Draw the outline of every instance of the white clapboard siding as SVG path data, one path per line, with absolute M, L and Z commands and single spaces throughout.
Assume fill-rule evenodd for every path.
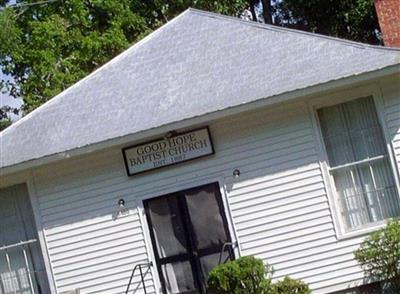
M 318 159 L 314 132 L 306 102 L 296 102 L 245 114 L 214 122 L 209 124 L 216 152 L 214 156 L 189 162 L 133 177 L 127 177 L 120 147 L 75 158 L 33 171 L 38 198 L 40 215 L 58 291 L 80 288 L 81 293 L 124 293 L 133 266 L 150 258 L 148 240 L 139 207 L 143 198 L 160 195 L 188 183 L 195 185 L 198 179 L 223 180 L 233 224 L 239 242 L 242 255 L 256 255 L 275 267 L 277 280 L 287 275 L 303 279 L 310 284 L 315 293 L 326 293 L 333 289 L 346 288 L 349 282 L 358 281 L 363 278 L 362 271 L 353 259 L 353 252 L 360 243 L 361 238 L 338 240 L 333 226 L 332 217 Z M 387 109 L 392 130 L 396 128 L 396 110 L 400 114 L 399 101 Z M 114 219 L 119 198 L 125 199 L 129 214 Z M 148 272 L 145 276 L 149 294 L 156 290 L 152 272 Z M 139 275 L 135 275 L 132 289 L 138 287 L 136 293 L 142 293 Z M 238 167 L 241 172 L 240 178 L 234 179 L 231 172 Z M 400 135 L 396 135 L 398 153 L 400 158 Z
M 394 151 L 398 166 L 399 172 L 400 174 L 400 88 L 399 86 L 400 80 L 398 77 L 395 82 L 390 84 L 383 88 L 383 96 L 385 112 L 386 123 L 388 128 L 388 132 L 391 140 Z

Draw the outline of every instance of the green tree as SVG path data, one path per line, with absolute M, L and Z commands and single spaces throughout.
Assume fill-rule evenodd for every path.
M 225 294 L 273 294 L 271 283 L 273 271 L 272 267 L 265 265 L 262 260 L 249 256 L 245 256 L 233 261 L 227 262 L 216 267 L 209 273 L 208 286 L 212 293 Z
M 310 290 L 308 285 L 305 283 L 299 280 L 293 279 L 287 276 L 285 276 L 285 278 L 273 284 L 273 294 L 311 294 L 311 290 Z
M 387 226 L 383 229 L 373 233 L 363 242 L 358 250 L 354 253 L 356 259 L 361 265 L 367 276 L 383 281 L 388 281 L 394 289 L 395 293 L 400 293 L 400 220 L 394 220 L 389 222 Z
M 212 269 L 209 275 L 207 285 L 210 293 L 227 294 L 310 294 L 311 291 L 306 283 L 286 276 L 283 280 L 272 283 L 273 272 L 274 272 L 273 268 L 259 259 L 252 256 L 245 256 L 239 258 L 236 260 L 221 264 Z
M 283 0 L 277 2 L 275 9 L 276 23 L 280 25 L 303 30 L 322 34 L 366 43 L 377 44 L 381 44 L 382 40 L 379 33 L 379 26 L 373 0 Z

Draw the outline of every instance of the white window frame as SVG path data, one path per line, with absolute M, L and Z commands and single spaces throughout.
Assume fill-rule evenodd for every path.
M 387 220 L 371 223 L 361 227 L 350 231 L 346 231 L 344 220 L 340 213 L 340 206 L 333 177 L 330 171 L 328 157 L 318 116 L 317 110 L 321 108 L 336 105 L 354 100 L 359 98 L 368 97 L 372 97 L 374 102 L 379 122 L 381 126 L 388 154 L 388 157 L 399 197 L 400 203 L 400 165 L 397 163 L 385 118 L 385 113 L 383 100 L 379 85 L 375 84 L 367 85 L 326 95 L 317 98 L 309 99 L 308 104 L 310 117 L 313 125 L 315 139 L 317 146 L 319 161 L 325 185 L 334 225 L 336 232 L 337 239 L 343 239 L 366 235 L 385 226 Z

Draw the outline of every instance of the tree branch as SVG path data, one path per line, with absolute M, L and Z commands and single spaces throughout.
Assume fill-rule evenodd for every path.
M 264 22 L 268 24 L 273 24 L 272 17 L 271 0 L 261 0 L 263 8 L 262 13 L 263 11 L 263 14 Z

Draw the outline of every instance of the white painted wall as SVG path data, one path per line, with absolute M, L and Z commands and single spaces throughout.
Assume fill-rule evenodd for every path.
M 43 228 L 58 292 L 80 287 L 82 293 L 120 293 L 124 291 L 134 264 L 151 258 L 150 242 L 146 241 L 146 227 L 141 209 L 141 200 L 198 183 L 219 180 L 223 183 L 227 196 L 242 255 L 256 255 L 275 267 L 277 279 L 287 275 L 306 281 L 316 293 L 325 293 L 346 287 L 351 283 L 358 283 L 363 277 L 361 270 L 353 259 L 353 252 L 362 240 L 362 236 L 338 239 L 335 230 L 320 166 L 316 141 L 307 100 L 278 106 L 210 123 L 210 128 L 217 154 L 209 158 L 189 162 L 131 178 L 127 177 L 120 148 L 72 159 L 33 170 L 34 185 L 38 201 L 39 218 Z M 395 84 L 391 89 L 383 91 L 384 111 L 399 164 L 400 162 L 400 96 Z M 112 220 L 117 208 L 117 200 L 124 197 L 131 214 Z M 152 276 L 158 276 L 154 270 L 146 275 L 148 289 L 155 292 Z M 232 170 L 239 167 L 241 174 L 240 179 L 233 179 Z M 134 281 L 140 281 L 137 274 Z
M 392 143 L 394 152 L 397 160 L 397 167 L 400 172 L 400 75 L 397 75 L 397 77 L 386 81 L 381 84 L 381 88 L 384 105 L 384 111 L 386 115 L 386 122 L 390 139 Z

